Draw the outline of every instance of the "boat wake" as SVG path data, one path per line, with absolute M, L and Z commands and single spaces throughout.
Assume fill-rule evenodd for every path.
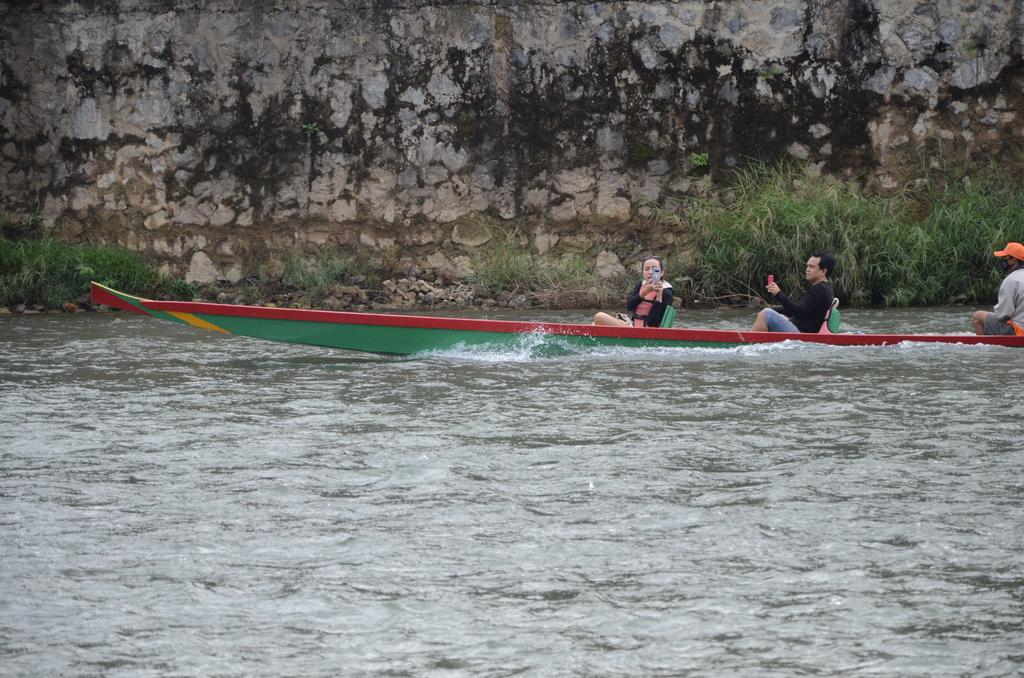
M 563 358 L 568 356 L 592 353 L 597 347 L 593 348 L 574 344 L 558 335 L 553 335 L 539 330 L 532 332 L 514 335 L 514 340 L 508 343 L 492 344 L 470 344 L 460 343 L 450 348 L 434 350 L 420 353 L 413 357 L 443 358 L 488 363 L 518 363 L 533 362 L 540 359 Z
M 524 363 L 555 359 L 576 358 L 591 360 L 662 360 L 675 362 L 684 359 L 730 358 L 771 354 L 829 350 L 833 350 L 838 347 L 817 345 L 813 347 L 801 342 L 789 341 L 767 344 L 751 344 L 723 347 L 633 347 L 590 345 L 577 343 L 560 336 L 537 331 L 516 336 L 514 341 L 509 343 L 469 345 L 461 343 L 450 348 L 419 353 L 411 357 L 415 359 L 432 358 L 483 363 Z

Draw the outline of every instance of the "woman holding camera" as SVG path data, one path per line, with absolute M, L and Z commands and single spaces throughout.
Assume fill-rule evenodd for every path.
M 662 279 L 663 264 L 660 257 L 650 256 L 643 260 L 642 279 L 632 290 L 627 300 L 626 307 L 631 315 L 620 313 L 614 316 L 600 311 L 594 316 L 593 325 L 616 326 L 659 327 L 666 308 L 671 305 L 673 293 L 671 284 Z

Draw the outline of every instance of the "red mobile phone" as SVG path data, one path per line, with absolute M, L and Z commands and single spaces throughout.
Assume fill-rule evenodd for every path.
M 771 284 L 774 283 L 774 275 L 772 274 L 768 274 L 767 279 L 767 284 Z

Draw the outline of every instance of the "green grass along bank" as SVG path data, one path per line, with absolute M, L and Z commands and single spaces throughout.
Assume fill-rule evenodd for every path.
M 1024 241 L 1024 185 L 1004 171 L 984 170 L 973 173 L 936 173 L 916 189 L 885 197 L 864 194 L 853 184 L 810 176 L 800 166 L 755 164 L 736 172 L 733 183 L 707 199 L 686 198 L 650 207 L 645 228 L 673 245 L 665 248 L 666 269 L 680 299 L 689 306 L 760 304 L 765 276 L 773 273 L 784 290 L 801 286 L 804 259 L 813 249 L 832 251 L 839 263 L 832 283 L 844 306 L 895 306 L 993 303 L 1001 279 L 991 252 L 1009 241 Z M 241 303 L 340 309 L 497 306 L 557 308 L 618 307 L 629 280 L 601 278 L 589 253 L 563 255 L 556 260 L 537 256 L 516 226 L 497 227 L 493 237 L 473 257 L 473 274 L 463 279 L 436 276 L 417 269 L 401 269 L 393 256 L 360 252 L 325 251 L 287 256 L 274 270 L 249 272 L 237 285 L 199 287 L 162 274 L 136 253 L 117 248 L 41 238 L 32 221 L 5 221 L 0 242 L 0 308 L 52 309 L 87 304 L 88 282 L 93 279 L 129 293 L 152 298 L 203 299 Z M 635 252 L 648 252 L 649 243 L 635 242 Z M 624 256 L 627 267 L 637 263 Z

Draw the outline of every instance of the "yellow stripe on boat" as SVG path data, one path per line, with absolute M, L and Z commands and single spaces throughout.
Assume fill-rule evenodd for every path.
M 189 313 L 168 311 L 167 313 L 195 327 L 223 333 L 230 334 L 228 331 L 196 316 Z

